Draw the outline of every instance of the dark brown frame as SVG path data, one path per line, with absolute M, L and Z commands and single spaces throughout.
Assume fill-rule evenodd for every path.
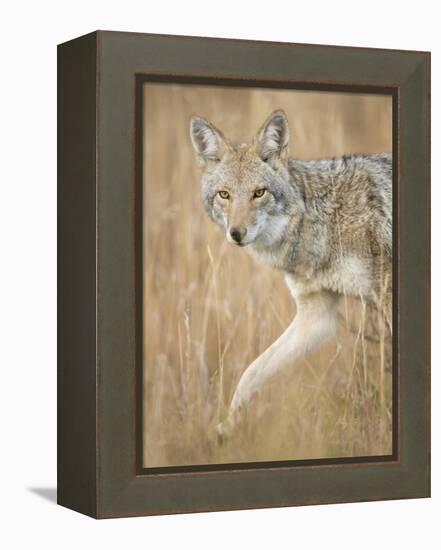
M 58 503 L 96 518 L 371 500 L 426 497 L 430 495 L 430 126 L 430 55 L 426 52 L 396 51 L 98 31 L 59 46 L 59 348 L 58 371 Z M 140 462 L 140 389 L 141 266 L 140 227 L 142 222 L 140 172 L 140 86 L 147 80 L 331 90 L 393 94 L 394 109 L 394 448 L 392 456 L 343 459 L 144 469 Z

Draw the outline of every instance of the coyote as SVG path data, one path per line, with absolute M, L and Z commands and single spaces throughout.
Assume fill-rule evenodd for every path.
M 229 242 L 246 249 L 258 260 L 282 272 L 296 305 L 296 316 L 282 335 L 243 372 L 232 399 L 227 416 L 217 427 L 221 438 L 231 433 L 247 403 L 275 374 L 292 365 L 304 355 L 335 335 L 338 300 L 343 296 L 354 296 L 381 309 L 390 330 L 391 326 L 392 188 L 392 160 L 390 154 L 354 155 L 328 160 L 300 161 L 289 157 L 289 128 L 286 115 L 281 109 L 270 115 L 249 144 L 233 144 L 211 123 L 199 117 L 192 117 L 190 124 L 190 137 L 198 161 L 202 168 L 201 183 L 203 204 L 210 218 L 224 229 Z

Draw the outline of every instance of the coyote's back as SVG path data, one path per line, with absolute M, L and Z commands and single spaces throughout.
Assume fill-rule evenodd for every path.
M 338 293 L 361 297 L 366 300 L 378 302 L 380 296 L 390 294 L 392 239 L 392 160 L 390 154 L 344 156 L 338 159 L 305 162 L 290 160 L 288 164 L 291 184 L 298 186 L 301 190 L 305 207 L 296 255 L 290 255 L 291 263 L 286 270 L 300 276 L 305 274 L 307 280 L 316 279 L 315 289 L 319 284 Z

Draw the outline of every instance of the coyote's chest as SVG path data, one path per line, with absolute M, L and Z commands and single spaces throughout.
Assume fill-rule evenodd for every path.
M 322 283 L 324 287 L 341 295 L 358 296 L 370 299 L 373 289 L 372 270 L 368 260 L 353 255 L 349 255 L 338 260 L 333 268 L 317 277 L 322 279 Z
M 291 292 L 294 298 L 299 296 L 326 290 L 341 295 L 360 297 L 367 300 L 371 300 L 373 296 L 373 282 L 372 271 L 367 260 L 354 256 L 346 256 L 337 261 L 332 267 L 309 274 L 294 273 L 286 272 L 286 281 Z

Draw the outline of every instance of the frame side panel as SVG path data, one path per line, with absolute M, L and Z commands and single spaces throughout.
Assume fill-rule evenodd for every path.
M 418 64 L 401 89 L 400 98 L 400 129 L 401 151 L 399 155 L 399 181 L 398 208 L 400 239 L 398 265 L 399 309 L 400 398 L 402 403 L 400 415 L 400 437 L 401 455 L 408 465 L 409 478 L 413 479 L 419 496 L 430 497 L 430 305 L 430 135 L 430 54 L 421 54 Z
M 96 34 L 93 33 L 58 47 L 58 404 L 58 479 L 57 500 L 59 504 L 96 518 L 96 279 L 96 63 L 97 45 Z

